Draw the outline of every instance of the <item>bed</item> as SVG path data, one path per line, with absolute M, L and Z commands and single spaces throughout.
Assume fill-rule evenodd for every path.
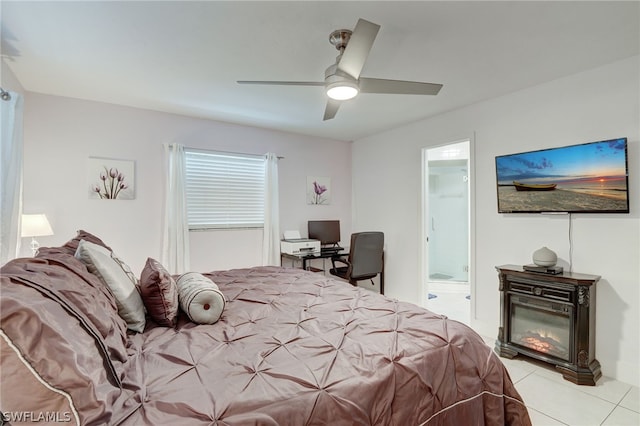
M 147 318 L 143 332 L 132 332 L 118 312 L 118 304 L 110 290 L 74 256 L 79 240 L 95 237 L 81 230 L 77 237 L 60 247 L 42 249 L 36 258 L 16 259 L 1 267 L 1 378 L 0 409 L 12 424 L 46 421 L 86 425 L 211 425 L 530 425 L 529 415 L 503 364 L 483 339 L 467 326 L 409 303 L 405 303 L 314 273 L 292 268 L 260 267 L 206 273 L 224 295 L 226 305 L 216 324 L 196 324 L 180 310 L 174 326 L 163 326 Z

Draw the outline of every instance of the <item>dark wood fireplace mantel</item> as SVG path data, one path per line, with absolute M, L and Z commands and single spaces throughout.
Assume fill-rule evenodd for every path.
M 500 317 L 500 325 L 494 350 L 502 357 L 512 358 L 519 354 L 541 360 L 554 365 L 562 374 L 565 379 L 580 385 L 594 385 L 601 375 L 600 364 L 595 357 L 595 310 L 596 284 L 601 276 L 564 272 L 558 275 L 526 271 L 519 265 L 504 265 L 498 267 L 501 312 Z

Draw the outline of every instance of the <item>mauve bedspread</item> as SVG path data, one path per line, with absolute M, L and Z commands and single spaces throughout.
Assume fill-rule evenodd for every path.
M 1 410 L 58 411 L 78 424 L 161 425 L 531 425 L 527 411 L 500 360 L 475 332 L 465 326 L 408 303 L 399 302 L 318 274 L 294 269 L 263 267 L 208 273 L 229 301 L 218 323 L 211 325 L 196 325 L 181 314 L 176 328 L 157 326 L 150 322 L 143 334 L 126 333 L 126 325 L 117 315 L 112 297 L 74 257 L 51 252 L 34 260 L 18 260 L 2 268 L 2 380 L 13 388 L 3 390 Z M 50 402 L 51 408 L 29 397 L 37 393 Z M 35 370 L 41 379 L 27 380 Z
M 519 396 L 499 359 L 477 334 L 465 326 L 407 303 L 403 303 L 312 273 L 300 270 L 261 267 L 208 274 L 228 298 L 228 303 L 220 321 L 212 326 L 200 326 L 181 320 L 177 330 L 157 327 L 132 337 L 139 368 L 128 376 L 146 397 L 124 424 L 178 424 L 187 417 L 203 424 L 320 425 L 470 425 L 529 424 L 528 416 Z

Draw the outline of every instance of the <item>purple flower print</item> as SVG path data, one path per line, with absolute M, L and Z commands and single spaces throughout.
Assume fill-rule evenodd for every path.
M 313 183 L 314 197 L 313 204 L 322 204 L 325 200 L 322 194 L 327 191 L 327 190 L 326 186 L 322 185 L 321 185 L 315 181 Z
M 116 199 L 123 189 L 128 188 L 128 184 L 124 182 L 126 177 L 116 168 L 107 169 L 107 167 L 103 166 L 105 170 L 100 172 L 99 176 L 100 182 L 97 184 L 92 185 L 91 190 L 100 196 L 101 199 Z

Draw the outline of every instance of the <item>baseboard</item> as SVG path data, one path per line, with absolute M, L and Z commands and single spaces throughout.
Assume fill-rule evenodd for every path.
M 604 365 L 596 352 L 596 357 L 601 363 L 603 376 L 609 377 L 621 382 L 629 384 L 640 388 L 640 369 L 638 364 L 619 361 L 615 363 L 614 369 L 608 368 L 605 364 Z

